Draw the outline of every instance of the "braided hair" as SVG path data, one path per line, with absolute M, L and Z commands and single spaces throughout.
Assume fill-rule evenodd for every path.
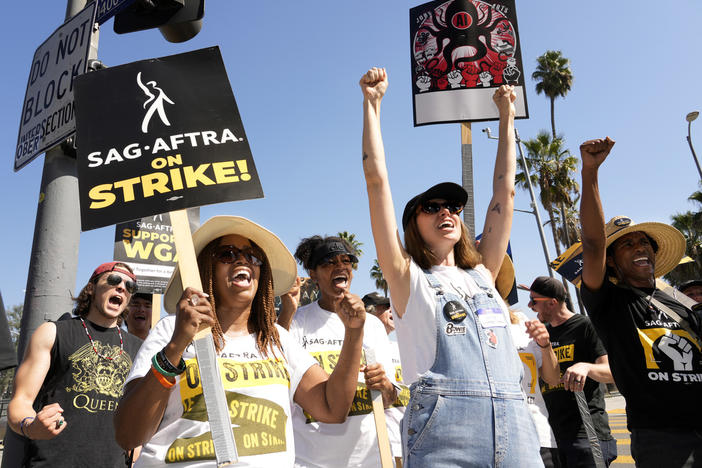
M 258 349 L 264 356 L 268 357 L 268 350 L 275 346 L 282 351 L 282 344 L 276 325 L 276 314 L 274 306 L 273 280 L 270 265 L 264 252 L 254 242 L 250 241 L 253 248 L 263 261 L 260 267 L 260 274 L 258 286 L 252 305 L 248 321 L 248 329 L 256 334 L 256 344 Z M 208 299 L 215 314 L 212 332 L 217 352 L 221 351 L 224 347 L 224 334 L 217 316 L 215 293 L 215 277 L 214 272 L 215 260 L 213 254 L 218 245 L 221 238 L 217 238 L 209 243 L 198 255 L 198 265 L 204 292 L 208 294 Z

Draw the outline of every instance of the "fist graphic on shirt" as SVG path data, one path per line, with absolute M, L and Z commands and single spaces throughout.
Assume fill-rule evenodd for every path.
M 689 341 L 677 335 L 668 332 L 668 333 L 660 338 L 658 345 L 658 349 L 672 360 L 675 371 L 687 371 L 692 370 L 692 361 L 693 357 L 692 346 Z

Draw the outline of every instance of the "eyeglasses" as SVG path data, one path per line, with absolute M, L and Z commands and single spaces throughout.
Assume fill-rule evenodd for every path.
M 221 263 L 228 264 L 233 264 L 241 255 L 249 263 L 255 266 L 260 266 L 264 263 L 261 259 L 262 255 L 249 246 L 242 249 L 232 245 L 222 245 L 217 248 L 213 254 L 214 258 Z
M 440 209 L 446 208 L 452 215 L 461 213 L 464 207 L 458 202 L 451 201 L 447 201 L 442 203 L 429 201 L 422 204 L 421 209 L 424 213 L 429 214 L 435 214 L 442 210 Z
M 333 257 L 320 262 L 319 262 L 318 266 L 326 267 L 330 266 L 334 266 L 338 264 L 345 265 L 352 265 L 354 262 L 348 257 L 344 257 L 337 259 L 337 257 Z
M 107 276 L 106 281 L 110 286 L 119 286 L 124 280 L 125 288 L 131 295 L 137 292 L 138 287 L 136 282 L 129 280 L 125 280 L 122 276 L 113 273 Z
M 546 302 L 551 300 L 551 298 L 543 297 L 530 297 L 530 300 L 528 304 L 530 307 L 533 303 L 540 302 Z

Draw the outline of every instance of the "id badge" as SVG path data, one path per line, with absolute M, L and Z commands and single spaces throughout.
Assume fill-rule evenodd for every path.
M 507 325 L 504 313 L 501 308 L 481 308 L 483 309 L 478 309 L 476 313 L 481 324 L 485 328 L 489 328 L 504 327 Z

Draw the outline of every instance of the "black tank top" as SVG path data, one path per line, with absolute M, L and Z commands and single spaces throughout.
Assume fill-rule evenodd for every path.
M 73 468 L 80 467 L 125 467 L 123 451 L 116 443 L 112 419 L 126 379 L 142 340 L 122 330 L 124 351 L 120 356 L 120 339 L 116 328 L 103 328 L 85 320 L 87 326 L 96 348 L 101 355 L 114 358 L 110 360 L 96 354 L 79 318 L 56 321 L 56 339 L 51 352 L 51 366 L 33 406 L 36 411 L 51 403 L 58 403 L 64 411 L 63 416 L 68 425 L 56 438 L 49 440 L 31 440 L 29 454 L 29 467 Z

